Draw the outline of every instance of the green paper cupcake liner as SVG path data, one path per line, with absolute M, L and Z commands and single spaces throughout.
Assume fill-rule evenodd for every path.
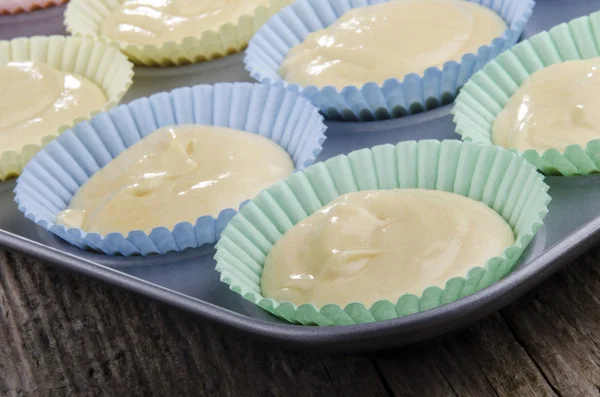
M 296 173 L 264 191 L 241 210 L 231 221 L 223 232 L 216 251 L 217 270 L 221 273 L 221 280 L 246 299 L 291 323 L 307 325 L 346 325 L 386 320 L 431 309 L 474 293 L 498 281 L 509 273 L 543 222 L 550 199 L 547 193 L 548 187 L 534 167 L 523 159 L 502 148 L 457 141 L 425 141 L 378 146 L 335 157 Z M 434 286 L 425 289 L 420 297 L 410 294 L 401 295 L 396 302 L 378 301 L 369 308 L 358 302 L 349 304 L 345 308 L 332 304 L 318 308 L 311 304 L 297 306 L 288 302 L 279 302 L 261 295 L 260 280 L 265 259 L 275 242 L 297 223 L 342 194 L 364 190 L 397 188 L 421 188 L 453 192 L 483 202 L 496 211 L 508 222 L 515 232 L 515 244 L 507 248 L 501 256 L 492 258 L 481 267 L 472 268 L 465 276 L 449 279 L 444 287 Z
M 600 11 L 587 16 L 581 17 L 554 27 L 547 32 L 542 32 L 518 44 L 511 49 L 501 54 L 473 76 L 463 88 L 456 100 L 453 112 L 456 125 L 456 132 L 461 135 L 464 141 L 490 145 L 494 144 L 491 137 L 493 124 L 496 118 L 511 96 L 519 89 L 520 85 L 536 71 L 554 64 L 572 60 L 590 59 L 600 56 Z M 564 152 L 554 149 L 545 150 L 542 154 L 535 150 L 519 151 L 512 149 L 547 175 L 586 175 L 600 172 L 600 140 L 592 140 L 584 148 L 579 145 L 568 146 Z
M 257 7 L 253 13 L 242 16 L 236 23 L 229 23 L 220 27 L 218 31 L 198 29 L 198 35 L 186 37 L 178 42 L 168 42 L 161 45 L 140 45 L 123 42 L 115 42 L 134 64 L 149 66 L 175 66 L 211 60 L 233 54 L 244 50 L 254 33 L 273 15 L 286 6 L 294 0 L 270 0 L 269 5 Z M 123 4 L 125 0 L 71 0 L 65 13 L 65 25 L 68 32 L 74 35 L 84 36 L 109 42 L 112 40 L 99 36 L 101 22 L 116 8 Z
M 31 142 L 23 147 L 20 151 L 3 151 L 0 144 L 0 181 L 19 175 L 27 162 L 45 145 L 66 130 L 98 113 L 104 112 L 118 104 L 132 83 L 133 73 L 133 66 L 118 49 L 105 43 L 100 43 L 88 38 L 83 38 L 59 36 L 38 36 L 30 38 L 19 38 L 8 41 L 0 41 L 0 66 L 15 61 L 31 61 L 44 63 L 66 73 L 71 73 L 86 77 L 103 89 L 108 99 L 104 106 L 93 113 L 66 123 L 58 131 L 48 131 L 47 135 L 36 142 Z

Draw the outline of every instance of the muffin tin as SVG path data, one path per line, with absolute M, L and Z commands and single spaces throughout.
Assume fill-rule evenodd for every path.
M 14 180 L 0 184 L 0 245 L 8 249 L 19 251 L 66 270 L 92 277 L 186 311 L 231 330 L 291 349 L 307 349 L 351 353 L 380 351 L 426 343 L 460 329 L 496 311 L 534 287 L 567 262 L 597 242 L 600 237 L 600 174 L 582 177 L 546 177 L 552 199 L 545 222 L 511 274 L 491 287 L 447 305 L 413 315 L 381 322 L 348 326 L 312 327 L 289 325 L 240 297 L 219 281 L 219 274 L 214 270 L 213 247 L 207 246 L 178 253 L 146 257 L 113 257 L 81 251 L 24 218 L 13 201 Z M 409 140 L 434 139 L 460 139 L 454 132 L 450 105 L 420 114 L 394 120 L 360 123 L 328 122 L 327 140 L 318 160 L 366 147 Z M 126 100 L 149 93 L 210 80 L 211 63 L 173 70 L 141 70 Z M 532 17 L 524 32 L 525 38 L 559 23 L 596 11 L 600 7 L 587 0 L 539 0 Z M 237 72 L 223 75 L 220 80 L 247 81 L 248 75 L 236 67 L 233 56 L 213 62 L 231 62 Z M 0 20 L 0 36 L 9 38 L 6 27 L 3 16 Z

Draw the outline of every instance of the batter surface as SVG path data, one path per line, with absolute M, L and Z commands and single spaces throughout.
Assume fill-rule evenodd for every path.
M 493 125 L 492 140 L 497 145 L 522 151 L 532 149 L 542 152 L 553 147 L 563 152 L 568 145 L 577 144 L 585 148 L 588 142 L 600 138 L 600 58 L 595 59 L 571 61 L 555 64 L 535 72 L 526 80 L 515 94 L 511 97 L 497 117 Z
M 396 189 L 396 190 L 362 191 L 341 196 L 320 210 L 294 226 L 276 243 L 266 258 L 261 280 L 262 295 L 281 301 L 289 301 L 298 304 L 312 303 L 318 307 L 332 303 L 344 306 L 352 302 L 361 302 L 368 307 L 378 300 L 388 300 L 394 302 L 405 293 L 420 295 L 429 286 L 443 287 L 448 280 L 454 277 L 465 277 L 469 269 L 483 265 L 493 257 L 498 256 L 515 241 L 512 229 L 502 217 L 483 203 L 456 194 L 440 191 L 417 189 Z
M 128 0 L 112 11 L 101 24 L 100 31 L 101 35 L 117 41 L 142 45 L 151 44 L 159 45 L 170 41 L 179 42 L 187 36 L 200 37 L 203 32 L 210 30 L 218 31 L 221 26 L 231 22 L 237 24 L 240 17 L 250 14 L 259 6 L 269 4 L 269 0 Z
M 182 125 L 159 129 L 127 149 L 90 178 L 75 194 L 67 210 L 60 213 L 57 218 L 58 223 L 105 235 L 112 232 L 127 233 L 134 230 L 149 232 L 154 228 L 162 226 L 171 229 L 179 222 L 195 223 L 198 217 L 206 215 L 217 216 L 222 209 L 237 208 L 244 200 L 252 198 L 262 190 L 293 172 L 294 164 L 286 151 L 274 142 L 255 134 L 223 127 L 196 125 Z
M 45 64 L 29 62 L 11 62 L 0 67 L 0 126 L 0 135 L 2 139 L 0 146 L 1 151 L 13 150 L 19 152 L 27 144 L 40 144 L 43 138 L 50 135 L 57 134 L 59 129 L 64 126 L 71 125 L 77 118 L 87 117 L 95 111 L 101 110 L 107 101 L 106 95 L 102 89 L 87 78 L 71 74 L 67 74 Z
M 304 86 L 313 85 L 320 87 L 331 85 L 339 89 L 349 85 L 361 86 L 368 82 L 382 83 L 389 78 L 401 78 L 410 73 L 422 73 L 431 66 L 443 67 L 444 62 L 461 59 L 464 54 L 477 52 L 480 46 L 490 44 L 494 38 L 501 36 L 508 27 L 500 16 L 486 7 L 463 0 L 396 0 L 384 3 L 350 10 L 330 26 L 325 29 L 309 34 L 303 42 L 290 50 L 279 71 L 284 80 Z

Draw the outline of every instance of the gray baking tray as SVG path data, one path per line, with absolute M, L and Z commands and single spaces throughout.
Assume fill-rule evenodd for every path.
M 494 312 L 528 291 L 566 263 L 600 240 L 600 175 L 581 177 L 550 177 L 546 179 L 553 199 L 545 222 L 513 273 L 491 287 L 470 296 L 432 310 L 392 320 L 363 325 L 327 327 L 307 327 L 290 325 L 276 318 L 232 292 L 219 279 L 213 258 L 214 248 L 210 246 L 183 252 L 149 257 L 112 257 L 81 251 L 24 218 L 13 201 L 14 180 L 0 184 L 0 245 L 11 250 L 19 251 L 60 268 L 89 276 L 194 314 L 208 321 L 289 349 L 307 349 L 351 353 L 375 352 L 425 343 L 454 332 Z M 365 147 L 408 140 L 431 139 L 459 139 L 455 133 L 449 106 L 397 120 L 361 123 L 329 122 L 328 139 L 318 160 Z M 181 86 L 220 81 L 250 81 L 240 62 L 242 58 L 238 55 L 207 63 L 166 70 L 139 69 L 132 88 L 125 100 Z M 538 0 L 533 16 L 524 32 L 524 37 L 528 37 L 551 26 L 600 9 L 598 0 Z M 25 34 L 21 28 L 12 29 L 11 18 L 19 17 L 0 17 L 0 39 Z M 57 29 L 56 20 L 49 17 L 46 26 L 37 19 L 35 34 L 54 33 Z

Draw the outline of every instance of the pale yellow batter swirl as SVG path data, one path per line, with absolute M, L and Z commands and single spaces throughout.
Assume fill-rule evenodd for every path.
M 93 82 L 83 77 L 63 72 L 45 64 L 30 62 L 11 62 L 0 67 L 0 135 L 2 139 L 0 146 L 1 151 L 13 150 L 19 152 L 25 145 L 30 144 L 40 145 L 44 137 L 57 134 L 62 126 L 70 126 L 76 119 L 90 116 L 90 114 L 103 108 L 107 100 L 105 92 Z
M 269 0 L 127 0 L 121 6 L 114 9 L 103 21 L 100 28 L 100 34 L 116 41 L 142 45 L 149 44 L 160 45 L 167 42 L 180 42 L 186 37 L 201 37 L 203 32 L 211 30 L 218 31 L 220 27 L 229 23 L 237 23 L 242 16 L 252 14 L 260 5 L 269 5 Z
M 429 285 L 443 287 L 448 280 L 454 277 L 465 277 L 469 269 L 483 265 L 493 257 L 498 256 L 515 241 L 512 229 L 502 217 L 483 203 L 455 194 L 441 191 L 416 189 L 389 190 L 356 192 L 342 196 L 288 230 L 274 246 L 266 259 L 261 280 L 262 295 L 280 301 L 289 301 L 298 305 L 310 303 L 320 307 L 326 304 L 338 304 L 342 307 L 352 302 L 361 302 L 368 307 L 376 301 L 387 300 L 394 302 L 405 293 L 420 295 Z
M 595 59 L 570 61 L 553 65 L 533 73 L 512 96 L 494 121 L 491 140 L 497 145 L 522 151 L 530 149 L 542 152 L 553 147 L 562 152 L 570 145 L 576 144 L 585 147 L 591 140 L 600 139 L 600 57 Z
M 273 141 L 252 133 L 221 127 L 197 125 L 182 125 L 159 129 L 127 149 L 90 178 L 75 194 L 67 210 L 60 213 L 57 218 L 58 223 L 105 235 L 112 232 L 127 233 L 134 230 L 149 232 L 156 227 L 165 227 L 171 230 L 177 223 L 188 222 L 194 224 L 199 217 L 206 215 L 216 216 L 225 208 L 237 208 L 244 200 L 252 198 L 261 191 L 294 171 L 294 164 L 286 151 Z
M 350 10 L 328 28 L 309 34 L 303 42 L 290 50 L 279 71 L 284 80 L 304 86 L 314 85 L 320 87 L 331 85 L 339 89 L 349 85 L 360 86 L 368 82 L 382 84 L 387 78 L 401 78 L 410 73 L 422 74 L 427 68 L 434 66 L 443 67 L 444 63 L 451 60 L 459 61 L 464 54 L 476 52 L 481 46 L 490 44 L 494 38 L 502 36 L 507 26 L 500 16 L 486 7 L 463 0 L 397 0 L 384 3 Z

